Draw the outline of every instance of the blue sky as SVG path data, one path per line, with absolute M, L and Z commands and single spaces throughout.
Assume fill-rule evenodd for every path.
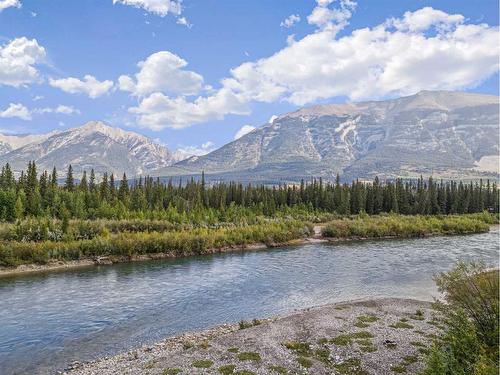
M 205 151 L 231 141 L 243 125 L 259 126 L 267 122 L 271 116 L 293 110 L 304 105 L 352 100 L 379 99 L 414 93 L 422 89 L 457 89 L 498 95 L 498 1 L 490 0 L 477 1 L 325 0 L 305 0 L 301 1 L 187 0 L 180 2 L 164 0 L 0 0 L 0 132 L 35 133 L 81 125 L 90 120 L 100 120 L 151 136 L 173 149 L 190 147 Z

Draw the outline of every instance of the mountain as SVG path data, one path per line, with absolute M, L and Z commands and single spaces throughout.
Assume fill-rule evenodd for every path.
M 440 91 L 423 91 L 414 95 L 390 100 L 313 106 L 280 116 L 271 123 L 263 126 L 207 155 L 189 158 L 158 172 L 162 175 L 192 175 L 205 171 L 206 175 L 216 179 L 258 180 L 263 182 L 296 181 L 302 178 L 321 177 L 332 179 L 338 172 L 345 180 L 371 178 L 377 175 L 387 178 L 402 177 L 414 177 L 421 174 L 447 178 L 498 177 L 498 162 L 499 98 L 495 96 L 458 92 Z
M 16 172 L 25 169 L 28 162 L 32 160 L 36 161 L 38 170 L 51 170 L 55 166 L 62 174 L 68 167 L 71 163 L 76 176 L 80 175 L 84 170 L 90 171 L 92 167 L 97 174 L 108 172 L 120 176 L 124 171 L 129 176 L 148 174 L 157 169 L 170 165 L 179 159 L 165 147 L 156 143 L 148 137 L 132 132 L 108 126 L 101 122 L 90 122 L 82 126 L 63 131 L 58 131 L 41 135 L 26 135 L 20 136 L 0 135 L 0 166 L 8 162 Z

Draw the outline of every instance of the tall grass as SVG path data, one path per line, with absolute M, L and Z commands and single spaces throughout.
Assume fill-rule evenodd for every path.
M 362 215 L 346 218 L 334 220 L 330 222 L 323 228 L 322 233 L 323 237 L 340 238 L 376 238 L 397 236 L 398 237 L 418 237 L 428 235 L 441 234 L 445 235 L 450 234 L 461 234 L 487 232 L 490 224 L 498 223 L 498 219 L 493 215 L 486 213 L 455 216 L 418 216 L 389 215 L 372 216 Z
M 310 226 L 300 221 L 283 221 L 262 224 L 214 229 L 206 228 L 198 228 L 188 231 L 144 232 L 135 233 L 130 232 L 102 235 L 91 239 L 75 241 L 49 241 L 35 242 L 7 241 L 0 243 L 0 265 L 7 266 L 13 266 L 29 263 L 46 263 L 52 260 L 76 260 L 102 256 L 121 256 L 130 257 L 138 255 L 157 253 L 162 253 L 170 257 L 196 255 L 213 252 L 223 248 L 246 245 L 256 243 L 274 244 L 285 243 L 292 240 L 309 236 L 312 230 Z

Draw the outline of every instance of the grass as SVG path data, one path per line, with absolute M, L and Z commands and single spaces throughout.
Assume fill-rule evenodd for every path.
M 182 370 L 178 368 L 168 368 L 163 370 L 162 375 L 176 375 L 182 372 Z
M 268 369 L 273 372 L 280 375 L 287 375 L 288 373 L 287 369 L 281 366 L 274 365 L 270 365 L 269 367 L 268 365 Z
M 406 373 L 407 370 L 405 366 L 401 365 L 394 365 L 390 368 L 392 372 L 399 373 Z
M 209 360 L 197 360 L 192 363 L 192 367 L 199 368 L 209 368 L 213 365 L 213 361 Z
M 425 348 L 426 346 L 426 345 L 420 342 L 414 341 L 410 342 L 411 345 L 417 347 L 421 347 Z
M 310 344 L 307 342 L 300 342 L 288 341 L 281 344 L 284 346 L 288 349 L 293 351 L 298 355 L 307 356 L 311 355 L 311 351 Z
M 183 349 L 186 350 L 187 350 L 193 347 L 195 345 L 192 342 L 186 341 L 184 342 L 183 343 Z
M 357 320 L 354 324 L 355 327 L 362 328 L 366 328 L 370 326 L 370 324 L 379 320 L 379 318 L 373 315 L 369 315 L 367 316 L 359 316 L 358 315 Z
M 393 324 L 389 325 L 389 327 L 397 329 L 410 329 L 414 328 L 414 326 L 404 321 L 400 321 Z
M 260 224 L 217 228 L 195 228 L 190 230 L 155 232 L 134 232 L 112 233 L 84 240 L 27 242 L 21 241 L 0 241 L 0 266 L 12 267 L 21 264 L 44 264 L 56 260 L 77 260 L 98 257 L 128 257 L 158 253 L 162 253 L 172 257 L 208 254 L 219 249 L 258 243 L 264 243 L 270 245 L 291 241 L 298 238 L 307 237 L 310 233 L 309 227 L 303 222 L 292 220 L 285 220 L 277 222 L 268 222 Z
M 204 340 L 200 345 L 199 343 L 199 347 L 202 349 L 207 350 L 211 346 L 209 342 L 206 340 Z
M 297 361 L 301 367 L 308 368 L 312 367 L 313 363 L 310 359 L 304 356 L 299 356 L 298 358 L 297 356 Z
M 357 358 L 349 358 L 338 364 L 334 364 L 333 366 L 340 374 L 347 375 L 369 375 L 369 373 L 361 367 L 361 361 Z
M 250 361 L 248 360 L 255 361 L 260 361 L 261 359 L 260 354 L 256 352 L 242 352 L 238 354 L 237 357 L 240 361 Z
M 325 237 L 336 238 L 372 238 L 395 237 L 419 237 L 427 235 L 435 235 L 439 234 L 444 235 L 486 232 L 489 230 L 489 226 L 494 219 L 494 215 L 484 214 L 459 215 L 423 216 L 418 215 L 410 216 L 390 214 L 375 216 L 360 215 L 352 217 L 334 220 L 328 223 L 323 229 L 322 234 Z
M 359 339 L 369 339 L 373 338 L 373 336 L 370 332 L 364 331 L 358 331 L 360 332 L 355 332 L 350 334 L 346 334 L 340 335 L 330 340 L 329 342 L 336 345 L 341 346 L 345 346 L 351 344 L 354 340 Z
M 237 353 L 239 352 L 239 348 L 233 347 L 232 348 L 228 348 L 227 351 L 233 353 Z
M 408 355 L 404 357 L 403 358 L 402 365 L 407 366 L 412 364 L 418 362 L 419 357 L 416 355 Z
M 257 319 L 253 319 L 253 320 L 249 322 L 250 321 L 241 320 L 239 323 L 239 328 L 240 330 L 250 328 L 254 326 L 260 325 L 262 323 L 261 321 Z
M 319 348 L 321 349 L 317 349 L 314 353 L 314 356 L 319 360 L 324 363 L 329 363 L 330 359 L 330 350 L 327 348 Z
M 411 319 L 421 321 L 425 320 L 425 315 L 423 311 L 419 309 L 417 309 L 415 314 L 410 316 Z
M 52 261 L 68 261 L 106 257 L 117 259 L 125 259 L 136 256 L 162 253 L 170 257 L 176 257 L 206 254 L 225 248 L 239 247 L 256 243 L 264 243 L 268 245 L 279 244 L 310 236 L 312 232 L 311 224 L 304 221 L 286 218 L 267 219 L 256 221 L 251 224 L 241 223 L 237 224 L 220 222 L 210 226 L 196 226 L 165 221 L 140 219 L 128 220 L 70 220 L 69 233 L 63 233 L 57 228 L 61 225 L 57 220 L 46 225 L 35 219 L 25 219 L 18 228 L 15 224 L 0 224 L 0 266 L 13 267 L 23 264 L 45 264 Z M 324 237 L 348 238 L 416 237 L 437 234 L 459 234 L 487 232 L 491 223 L 498 222 L 496 216 L 486 213 L 475 214 L 442 216 L 408 216 L 389 214 L 374 216 L 361 215 L 332 220 L 325 226 L 322 233 Z M 360 327 L 370 322 L 358 321 Z M 335 309 L 341 310 L 348 307 L 336 306 Z
M 219 373 L 223 375 L 228 375 L 233 374 L 236 368 L 236 366 L 231 364 L 232 365 L 225 365 L 218 368 Z

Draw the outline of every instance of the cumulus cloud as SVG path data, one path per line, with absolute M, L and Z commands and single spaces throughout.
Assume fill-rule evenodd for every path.
M 94 76 L 90 75 L 85 75 L 83 81 L 77 78 L 71 77 L 60 79 L 50 79 L 49 84 L 54 87 L 61 89 L 63 91 L 74 94 L 81 93 L 88 95 L 90 98 L 94 99 L 107 93 L 113 86 L 113 82 L 109 80 L 102 81 L 98 81 Z
M 315 32 L 291 43 L 270 57 L 244 63 L 230 71 L 230 77 L 220 80 L 220 87 L 207 95 L 189 99 L 184 96 L 170 97 L 159 92 L 155 92 L 143 98 L 136 107 L 129 108 L 129 112 L 136 115 L 139 125 L 158 130 L 167 127 L 180 128 L 203 122 L 220 119 L 229 114 L 249 114 L 251 102 L 266 102 L 285 101 L 299 106 L 334 97 L 345 96 L 352 100 L 375 99 L 412 94 L 424 89 L 431 90 L 452 90 L 473 87 L 499 70 L 499 27 L 468 23 L 462 15 L 450 14 L 428 7 L 406 13 L 400 18 L 391 18 L 374 27 L 354 30 L 349 34 L 338 37 L 338 31 L 346 25 L 356 3 L 346 0 L 337 2 L 318 0 L 311 17 L 319 6 L 333 12 L 326 18 L 314 17 L 308 21 L 318 27 Z M 332 8 L 332 4 L 338 4 L 337 8 Z
M 18 118 L 22 120 L 28 121 L 32 119 L 32 117 L 30 111 L 23 105 L 19 103 L 10 103 L 8 107 L 4 110 L 0 112 L 0 118 Z
M 357 3 L 350 0 L 339 0 L 339 7 L 335 8 L 328 8 L 332 1 L 328 0 L 317 0 L 317 5 L 307 19 L 309 24 L 315 25 L 322 29 L 327 29 L 335 33 L 345 28 L 348 24 L 348 20 L 351 18 L 352 14 L 356 7 Z
M 144 9 L 145 10 L 163 17 L 170 13 L 176 15 L 180 15 L 182 11 L 182 0 L 113 0 L 113 4 L 121 3 L 122 4 Z
M 299 15 L 293 14 L 289 16 L 284 20 L 280 24 L 281 27 L 289 28 L 293 26 L 296 23 L 300 22 L 301 19 Z
M 250 125 L 243 125 L 236 133 L 234 137 L 234 140 L 236 140 L 247 134 L 256 129 L 254 126 Z
M 212 141 L 208 141 L 198 146 L 182 146 L 177 149 L 175 153 L 176 158 L 180 160 L 185 159 L 192 156 L 200 156 L 205 155 L 215 150 L 215 145 Z
M 21 2 L 18 0 L 0 0 L 0 12 L 1 12 L 5 9 L 12 7 L 19 8 L 21 7 Z
M 137 96 L 141 96 L 147 94 L 158 91 L 169 93 L 187 95 L 191 95 L 199 93 L 203 85 L 203 77 L 197 73 L 192 71 L 184 70 L 188 63 L 183 59 L 176 55 L 168 51 L 160 51 L 151 55 L 144 61 L 138 62 L 139 71 L 134 78 L 126 75 L 119 76 L 119 88 L 124 91 L 128 91 Z
M 12 40 L 5 44 L 0 46 L 0 85 L 6 85 L 16 87 L 23 86 L 40 80 L 39 73 L 35 66 L 44 63 L 46 58 L 46 52 L 44 48 L 38 44 L 37 39 L 28 39 L 25 37 L 21 37 Z

